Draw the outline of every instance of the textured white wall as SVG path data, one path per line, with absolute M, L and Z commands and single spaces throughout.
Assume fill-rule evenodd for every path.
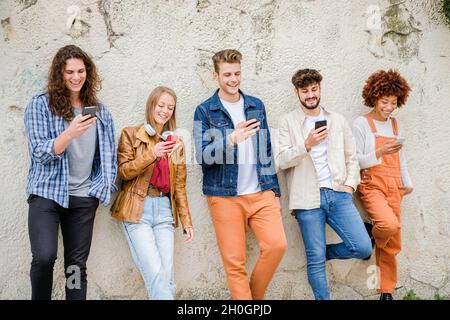
M 330 108 L 341 113 L 351 120 L 368 110 L 362 106 L 360 93 L 367 75 L 381 68 L 397 68 L 409 81 L 413 90 L 407 105 L 399 116 L 407 136 L 406 151 L 415 190 L 403 203 L 403 250 L 399 256 L 399 288 L 395 296 L 401 297 L 411 288 L 422 298 L 432 298 L 435 293 L 450 294 L 448 274 L 450 267 L 450 147 L 450 118 L 448 108 L 450 97 L 450 28 L 439 11 L 439 1 L 403 1 L 397 6 L 395 1 L 268 0 L 263 1 L 237 0 L 110 1 L 2 0 L 0 4 L 0 72 L 0 113 L 2 118 L 0 132 L 1 194 L 0 217 L 0 299 L 28 299 L 30 295 L 29 271 L 31 256 L 27 228 L 27 206 L 24 194 L 28 164 L 23 121 L 24 109 L 31 96 L 45 87 L 46 75 L 51 59 L 59 47 L 72 43 L 79 45 L 94 57 L 104 81 L 100 96 L 113 112 L 118 136 L 123 127 L 142 122 L 145 101 L 151 89 L 161 84 L 174 88 L 179 98 L 177 119 L 179 127 L 191 132 L 193 113 L 196 105 L 212 94 L 216 84 L 212 81 L 210 58 L 213 52 L 226 48 L 238 48 L 243 54 L 243 91 L 262 98 L 266 105 L 269 121 L 275 137 L 279 116 L 298 106 L 289 80 L 298 67 L 318 68 L 324 74 L 322 102 Z M 185 245 L 179 228 L 176 233 L 175 272 L 178 299 L 229 298 L 222 266 L 205 200 L 201 193 L 201 173 L 199 165 L 191 164 L 188 168 L 189 200 L 196 232 L 195 243 Z M 88 299 L 143 299 L 147 296 L 142 280 L 135 268 L 119 224 L 109 214 L 109 208 L 102 207 L 97 214 L 92 248 L 88 264 Z M 288 242 L 288 250 L 267 292 L 269 299 L 312 299 L 312 294 L 307 281 L 304 250 L 296 221 L 285 208 L 283 216 Z M 328 263 L 328 277 L 333 299 L 377 299 L 376 291 L 367 289 L 367 268 L 375 263 L 373 258 L 369 261 L 335 261 Z M 54 299 L 64 299 L 62 252 L 60 244 L 55 270 Z M 259 249 L 252 235 L 248 243 L 248 263 L 251 271 Z M 329 229 L 329 242 L 339 238 Z M 285 191 L 284 178 L 280 174 L 280 183 Z M 286 192 L 282 204 L 287 207 Z M 382 19 L 377 27 L 377 17 Z

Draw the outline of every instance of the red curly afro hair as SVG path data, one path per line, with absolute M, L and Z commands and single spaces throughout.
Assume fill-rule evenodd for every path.
M 370 75 L 366 82 L 362 92 L 362 96 L 364 100 L 364 104 L 369 107 L 374 107 L 377 101 L 384 96 L 397 96 L 397 106 L 400 107 L 405 104 L 409 95 L 411 88 L 405 79 L 401 76 L 399 72 L 392 70 L 386 71 L 380 70 Z

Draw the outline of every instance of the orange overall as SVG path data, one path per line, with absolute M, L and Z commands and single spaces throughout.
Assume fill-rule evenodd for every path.
M 373 223 L 372 233 L 376 244 L 376 263 L 380 270 L 379 292 L 384 293 L 392 293 L 396 287 L 397 279 L 397 268 L 396 255 L 401 251 L 401 236 L 400 207 L 404 192 L 401 176 L 399 152 L 392 154 L 383 154 L 381 157 L 381 164 L 365 169 L 361 170 L 361 182 L 357 189 L 360 199 Z M 375 136 L 375 149 L 378 149 L 382 143 L 393 138 L 378 135 L 373 119 L 369 115 L 365 115 L 368 121 L 372 131 Z M 398 136 L 398 130 L 396 120 L 391 118 L 394 135 Z

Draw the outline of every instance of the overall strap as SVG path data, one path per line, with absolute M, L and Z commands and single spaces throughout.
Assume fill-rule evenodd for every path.
M 391 117 L 391 122 L 393 130 L 394 135 L 397 136 L 398 134 L 398 128 L 396 119 Z
M 369 114 L 364 115 L 365 119 L 366 118 L 373 133 L 376 134 L 377 132 L 377 130 L 372 118 Z

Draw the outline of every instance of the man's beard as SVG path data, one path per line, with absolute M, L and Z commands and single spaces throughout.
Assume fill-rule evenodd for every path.
M 300 99 L 300 96 L 299 99 L 301 103 L 306 109 L 313 110 L 317 108 L 319 106 L 320 102 L 320 98 L 317 98 L 317 102 L 316 105 L 312 106 L 309 106 Z

